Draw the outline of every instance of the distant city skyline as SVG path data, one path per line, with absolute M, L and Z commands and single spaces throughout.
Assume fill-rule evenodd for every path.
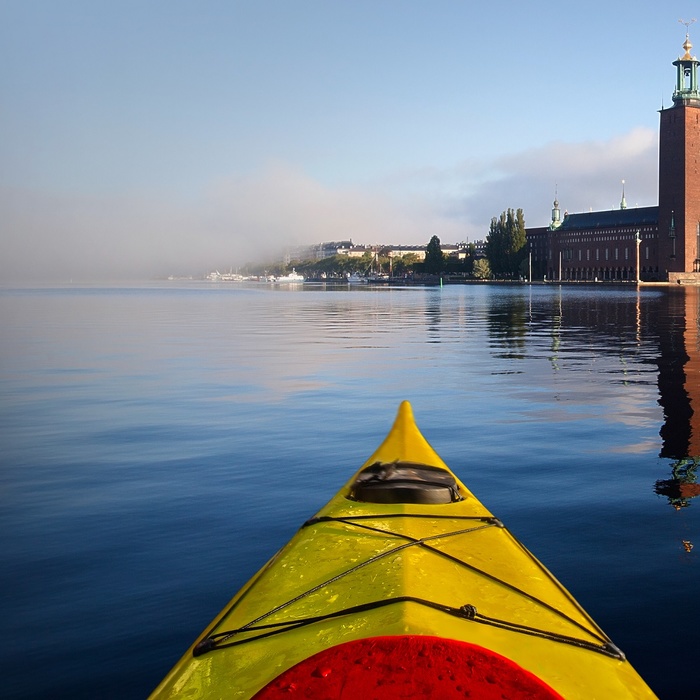
M 365 243 L 425 245 L 433 234 L 446 243 L 485 238 L 491 218 L 507 208 L 523 208 L 527 227 L 547 225 L 555 189 L 563 212 L 618 208 L 623 180 L 628 208 L 657 204 L 658 109 L 670 105 L 675 78 L 672 62 L 682 53 L 685 25 L 698 10 L 688 1 L 666 6 L 650 2 L 566 4 L 552 2 L 475 4 L 459 0 L 270 1 L 90 0 L 4 0 L 0 5 L 0 91 L 0 210 L 2 214 L 0 281 L 127 278 L 205 271 L 223 260 L 240 263 L 288 247 L 348 238 Z M 700 51 L 700 24 L 688 28 Z

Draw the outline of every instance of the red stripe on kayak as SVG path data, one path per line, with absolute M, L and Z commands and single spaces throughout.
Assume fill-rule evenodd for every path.
M 463 642 L 427 636 L 412 635 L 375 637 L 348 642 L 317 653 L 284 672 L 257 693 L 252 700 L 269 700 L 301 698 L 313 700 L 394 700 L 437 698 L 441 700 L 469 699 L 474 700 L 564 700 L 561 696 L 536 676 L 505 657 L 478 646 Z

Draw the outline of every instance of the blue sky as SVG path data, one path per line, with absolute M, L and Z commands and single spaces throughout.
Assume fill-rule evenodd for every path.
M 556 186 L 561 207 L 571 212 L 618 207 L 624 178 L 628 206 L 657 204 L 658 109 L 670 105 L 685 28 L 677 20 L 693 18 L 694 2 L 590 1 L 585 3 L 431 0 L 0 0 L 0 279 L 124 278 L 201 272 L 236 265 L 297 244 L 351 238 L 358 243 L 426 243 L 434 233 L 445 243 L 485 238 L 491 217 L 509 207 L 522 207 L 529 227 L 547 224 Z M 699 23 L 689 29 L 700 51 Z

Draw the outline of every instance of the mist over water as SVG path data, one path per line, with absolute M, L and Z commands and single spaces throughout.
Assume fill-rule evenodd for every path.
M 278 287 L 176 282 L 126 286 L 65 286 L 0 289 L 0 423 L 3 448 L 0 452 L 0 580 L 3 590 L 0 629 L 9 643 L 1 663 L 6 697 L 144 698 L 239 587 L 346 481 L 386 435 L 401 399 L 411 400 L 421 431 L 470 489 L 548 566 L 611 637 L 661 698 L 695 698 L 694 684 L 684 661 L 698 651 L 698 615 L 691 596 L 698 578 L 698 510 L 688 458 L 700 456 L 698 294 L 694 289 L 474 285 L 439 288 L 326 288 L 310 285 Z
M 629 134 L 596 143 L 551 143 L 528 151 L 480 161 L 467 158 L 448 166 L 400 169 L 354 183 L 326 182 L 298 165 L 276 159 L 247 172 L 210 177 L 182 191 L 168 187 L 71 188 L 10 185 L 0 182 L 0 209 L 3 213 L 3 254 L 0 258 L 0 284 L 89 283 L 119 280 L 163 279 L 172 276 L 203 278 L 209 271 L 277 261 L 296 246 L 308 246 L 331 240 L 351 240 L 360 245 L 426 245 L 434 234 L 444 243 L 484 240 L 492 217 L 504 209 L 503 192 L 508 192 L 510 201 L 524 209 L 527 227 L 546 225 L 550 219 L 551 195 L 552 182 L 560 181 L 563 208 L 577 212 L 618 206 L 618 172 L 635 172 L 635 206 L 656 202 L 656 131 L 634 128 Z

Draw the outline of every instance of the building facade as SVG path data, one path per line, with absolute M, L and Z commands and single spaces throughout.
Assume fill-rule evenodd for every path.
M 676 82 L 672 106 L 660 111 L 659 150 L 659 179 L 658 206 L 627 209 L 623 190 L 620 208 L 616 210 L 561 215 L 558 202 L 555 198 L 550 226 L 528 229 L 530 278 L 557 281 L 659 281 L 700 283 L 700 154 L 700 86 L 698 82 L 698 59 L 690 54 L 691 44 L 687 34 L 683 47 L 685 54 L 672 63 L 676 68 Z

